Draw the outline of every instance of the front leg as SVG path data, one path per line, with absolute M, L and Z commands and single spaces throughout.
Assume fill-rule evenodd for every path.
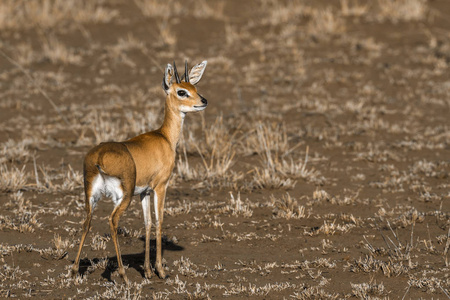
M 162 226 L 164 214 L 164 205 L 166 192 L 166 188 L 167 188 L 166 184 L 162 184 L 157 186 L 154 190 L 154 205 L 155 209 L 156 229 L 156 260 L 155 267 L 158 274 L 160 278 L 164 279 L 166 276 L 164 269 L 162 265 L 162 244 L 161 240 L 162 230 Z
M 148 192 L 146 191 L 140 195 L 143 212 L 145 227 L 146 238 L 145 239 L 145 261 L 144 266 L 145 278 L 150 279 L 152 275 L 152 271 L 150 265 L 150 244 L 151 224 L 152 226 L 151 219 L 150 196 Z

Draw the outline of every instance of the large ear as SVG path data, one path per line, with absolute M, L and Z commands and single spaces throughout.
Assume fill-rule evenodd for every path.
M 198 83 L 202 77 L 203 74 L 207 64 L 207 62 L 206 60 L 201 63 L 194 66 L 191 70 L 189 76 L 189 82 L 194 85 Z
M 162 84 L 163 88 L 167 95 L 169 87 L 172 85 L 171 80 L 174 74 L 174 70 L 172 66 L 169 64 L 168 64 L 165 69 L 164 76 Z

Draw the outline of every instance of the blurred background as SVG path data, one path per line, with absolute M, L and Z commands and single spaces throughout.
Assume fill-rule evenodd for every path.
M 152 0 L 4 0 L 0 2 L 0 258 L 0 296 L 105 298 L 204 299 L 228 296 L 307 299 L 367 298 L 447 298 L 450 285 L 448 254 L 449 247 L 450 93 L 450 1 L 442 0 L 239 1 L 235 0 L 160 1 Z M 111 283 L 118 278 L 106 221 L 112 208 L 110 200 L 96 212 L 93 229 L 83 255 L 81 276 L 75 280 L 64 276 L 73 259 L 84 216 L 82 160 L 89 148 L 103 141 L 127 139 L 161 125 L 165 95 L 161 88 L 164 67 L 175 60 L 181 70 L 185 60 L 192 66 L 204 60 L 209 62 L 198 89 L 210 104 L 204 112 L 187 116 L 166 204 L 164 263 L 171 277 L 166 281 L 141 279 L 143 218 L 139 201 L 135 200 L 122 220 L 120 241 L 129 278 L 134 282 L 129 288 Z

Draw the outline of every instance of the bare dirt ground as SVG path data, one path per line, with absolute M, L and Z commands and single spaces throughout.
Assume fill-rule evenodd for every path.
M 140 0 L 88 1 L 62 0 L 16 1 L 0 1 L 0 242 L 0 297 L 96 299 L 206 299 L 210 298 L 307 299 L 446 299 L 450 297 L 449 255 L 450 241 L 450 74 L 450 4 L 447 0 L 309 1 L 172 1 Z M 79 243 L 84 212 L 82 160 L 88 149 L 103 141 L 125 139 L 158 127 L 162 119 L 164 95 L 161 85 L 163 67 L 175 59 L 181 66 L 187 58 L 192 65 L 207 58 L 208 66 L 198 89 L 210 102 L 205 112 L 186 116 L 183 139 L 178 148 L 177 165 L 168 191 L 164 223 L 164 261 L 169 279 L 143 279 L 144 248 L 142 211 L 137 197 L 121 220 L 119 241 L 131 286 L 124 285 L 117 273 L 117 263 L 107 221 L 113 207 L 111 199 L 103 199 L 96 210 L 91 231 L 83 251 L 80 274 L 75 280 L 67 277 Z

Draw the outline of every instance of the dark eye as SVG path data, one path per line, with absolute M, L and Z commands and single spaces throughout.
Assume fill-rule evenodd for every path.
M 179 90 L 177 93 L 177 95 L 181 97 L 185 97 L 187 95 L 186 91 L 182 90 Z

